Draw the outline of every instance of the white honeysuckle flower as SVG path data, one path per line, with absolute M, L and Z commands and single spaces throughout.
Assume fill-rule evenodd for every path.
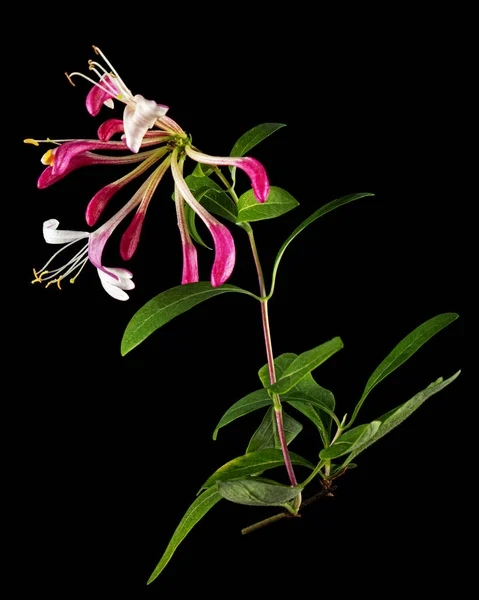
M 73 284 L 86 264 L 90 260 L 88 254 L 91 233 L 80 231 L 58 229 L 59 221 L 55 219 L 49 219 L 43 223 L 43 233 L 45 241 L 49 244 L 58 244 L 64 246 L 55 252 L 41 269 L 33 270 L 35 278 L 32 282 L 46 283 L 46 287 L 55 283 L 61 290 L 61 281 L 65 280 L 70 274 L 75 273 L 69 280 Z M 132 280 L 132 272 L 122 268 L 97 267 L 98 274 L 103 287 L 109 295 L 118 300 L 128 300 L 130 296 L 124 291 L 134 289 L 135 285 Z M 80 240 L 87 240 L 86 244 L 63 265 L 50 271 L 46 269 L 59 254 Z

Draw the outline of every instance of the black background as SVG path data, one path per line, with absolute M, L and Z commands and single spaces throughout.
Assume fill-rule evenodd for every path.
M 399 428 L 358 458 L 358 467 L 339 480 L 336 497 L 309 507 L 301 519 L 287 520 L 243 538 L 241 528 L 272 513 L 221 501 L 187 537 L 166 569 L 150 587 L 145 584 L 200 485 L 220 465 L 243 452 L 260 416 L 253 414 L 223 429 L 215 443 L 210 436 L 221 415 L 233 402 L 259 387 L 256 372 L 265 362 L 259 307 L 245 295 L 227 294 L 203 304 L 164 327 L 126 357 L 120 357 L 120 341 L 128 320 L 149 298 L 181 282 L 181 252 L 168 174 L 164 179 L 148 211 L 140 247 L 129 265 L 137 286 L 126 303 L 117 302 L 103 292 L 94 269 L 86 269 L 74 286 L 64 285 L 62 291 L 30 284 L 32 267 L 41 267 L 52 251 L 42 239 L 42 221 L 56 217 L 63 228 L 83 230 L 85 206 L 96 190 L 126 171 L 102 166 L 77 171 L 46 190 L 36 189 L 44 148 L 22 145 L 23 138 L 92 138 L 101 122 L 113 114 L 106 109 L 94 120 L 83 107 L 89 84 L 78 79 L 73 89 L 62 73 L 86 69 L 94 43 L 103 50 L 133 91 L 170 106 L 170 112 L 205 153 L 226 156 L 242 133 L 265 121 L 288 125 L 249 153 L 264 163 L 272 184 L 287 189 L 301 204 L 289 214 L 254 226 L 267 280 L 277 251 L 288 234 L 318 207 L 344 194 L 365 191 L 376 194 L 328 214 L 302 233 L 284 254 L 270 311 L 274 353 L 302 352 L 339 334 L 346 347 L 316 371 L 316 379 L 335 394 L 339 415 L 351 412 L 370 374 L 396 343 L 424 321 L 442 312 L 458 312 L 461 316 L 374 390 L 362 410 L 359 422 L 368 422 L 411 397 L 440 376 L 448 377 L 464 366 L 464 197 L 457 194 L 457 122 L 460 112 L 453 91 L 459 78 L 448 35 L 440 33 L 445 15 L 397 13 L 369 16 L 269 12 L 262 17 L 257 6 L 136 8 L 115 14 L 27 13 L 21 24 L 21 58 L 13 71 L 15 96 L 15 167 L 6 165 L 8 179 L 15 178 L 15 242 L 14 269 L 21 282 L 16 285 L 11 322 L 13 391 L 9 393 L 7 431 L 13 438 L 7 454 L 12 473 L 15 580 L 11 597 L 22 597 L 26 589 L 41 590 L 56 599 L 79 593 L 109 598 L 180 597 L 184 594 L 265 596 L 294 592 L 310 598 L 361 590 L 379 598 L 391 590 L 459 588 L 464 577 L 459 540 L 462 494 L 453 475 L 459 457 L 449 450 L 459 441 L 458 406 L 464 399 L 462 378 L 433 398 Z M 238 256 L 230 283 L 256 291 L 255 272 L 244 233 L 233 229 Z M 313 460 L 319 450 L 316 432 L 307 424 L 291 448 Z M 117 233 L 104 252 L 106 265 L 121 266 Z M 200 278 L 208 281 L 213 253 L 199 248 Z M 61 25 L 61 34 L 49 22 L 53 14 Z M 238 185 L 243 192 L 249 183 L 239 174 Z

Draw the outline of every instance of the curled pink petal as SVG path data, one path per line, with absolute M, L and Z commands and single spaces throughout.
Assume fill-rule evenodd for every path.
M 140 239 L 142 227 L 144 222 L 146 211 L 138 210 L 135 215 L 132 221 L 122 236 L 120 243 L 120 253 L 124 261 L 125 260 L 130 260 L 137 248 Z
M 183 258 L 183 264 L 182 279 L 181 283 L 186 284 L 200 281 L 199 280 L 198 261 L 196 248 L 192 242 L 182 244 Z
M 167 106 L 158 104 L 152 100 L 148 100 L 139 94 L 134 97 L 135 102 L 134 107 L 126 105 L 124 111 L 124 120 L 125 136 L 127 145 L 130 150 L 135 153 L 139 150 L 145 134 L 155 123 L 157 119 L 165 115 L 168 110 Z
M 97 221 L 109 201 L 118 190 L 123 186 L 116 181 L 105 186 L 96 193 L 90 201 L 87 207 L 85 217 L 88 225 L 93 226 Z
M 174 149 L 171 164 L 172 174 L 179 192 L 184 199 L 195 212 L 202 220 L 209 230 L 213 238 L 215 249 L 215 257 L 210 280 L 213 287 L 216 287 L 225 283 L 230 276 L 233 270 L 235 262 L 235 246 L 233 238 L 227 227 L 222 224 L 209 213 L 194 197 L 184 179 L 177 161 L 178 150 Z
M 233 271 L 235 263 L 235 247 L 233 238 L 227 227 L 218 222 L 209 224 L 209 229 L 213 237 L 215 248 L 215 259 L 211 274 L 211 283 L 214 288 L 221 285 L 227 281 Z
M 66 142 L 57 148 L 55 153 L 53 167 L 53 175 L 63 175 L 68 168 L 70 161 L 77 156 L 91 150 L 125 150 L 126 146 L 123 142 L 107 141 L 108 142 L 92 140 L 74 140 L 76 141 Z
M 109 100 L 118 96 L 118 91 L 109 75 L 104 75 L 101 79 L 99 85 L 94 85 L 88 94 L 86 100 L 86 107 L 89 113 L 93 116 L 97 116 L 104 104 Z M 111 87 L 112 91 L 106 91 Z
M 250 178 L 255 196 L 259 203 L 263 203 L 267 200 L 270 189 L 269 181 L 265 170 L 262 164 L 257 160 L 251 157 L 242 157 L 231 160 L 230 164 L 231 166 L 235 166 L 243 170 Z
M 101 124 L 97 132 L 98 138 L 102 141 L 109 141 L 114 134 L 118 133 L 124 133 L 124 127 L 122 119 L 110 119 Z
M 242 169 L 250 178 L 253 190 L 256 198 L 258 202 L 263 203 L 267 200 L 270 190 L 270 186 L 266 171 L 261 163 L 257 160 L 251 157 L 222 157 L 212 156 L 199 152 L 188 146 L 185 149 L 188 156 L 199 163 L 221 166 L 233 166 Z

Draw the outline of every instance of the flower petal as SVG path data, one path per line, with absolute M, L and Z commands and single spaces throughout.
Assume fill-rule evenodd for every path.
M 111 107 L 111 99 L 118 97 L 118 91 L 109 75 L 105 75 L 101 78 L 99 86 L 94 85 L 88 94 L 86 100 L 86 107 L 89 113 L 93 116 L 97 116 L 104 104 Z M 112 88 L 111 92 L 107 91 L 110 87 Z
M 75 140 L 70 142 L 66 142 L 57 148 L 54 157 L 54 162 L 52 168 L 53 169 L 52 174 L 56 176 L 64 175 L 67 170 L 72 159 L 91 150 L 126 150 L 126 145 L 122 141 L 111 141 L 81 140 Z
M 123 186 L 120 181 L 116 181 L 109 184 L 100 189 L 93 197 L 90 201 L 86 209 L 85 220 L 89 226 L 94 226 L 109 201 L 117 191 L 119 191 Z
M 68 230 L 58 230 L 59 222 L 57 219 L 49 219 L 43 223 L 43 235 L 46 242 L 50 244 L 63 244 L 79 240 L 80 239 L 87 238 L 91 235 L 87 232 Z
M 182 280 L 181 283 L 186 284 L 200 281 L 199 280 L 198 261 L 197 256 L 197 252 L 196 248 L 192 242 L 182 244 L 183 260 Z
M 179 166 L 177 162 L 178 150 L 174 149 L 171 164 L 172 174 L 179 191 L 185 200 L 195 212 L 203 221 L 212 235 L 215 247 L 215 257 L 210 280 L 213 287 L 216 287 L 226 282 L 233 270 L 235 262 L 235 246 L 233 238 L 228 228 L 215 219 L 195 198 L 189 189 L 181 173 Z
M 191 239 L 186 223 L 184 207 L 184 200 L 177 185 L 175 185 L 175 201 L 177 217 L 177 222 L 180 233 L 182 247 L 183 259 L 182 284 L 197 282 L 199 281 L 197 251 Z
M 120 243 L 120 254 L 123 260 L 130 260 L 137 248 L 140 239 L 142 227 L 144 222 L 146 211 L 138 210 L 130 224 L 123 234 Z
M 101 124 L 97 132 L 98 138 L 102 141 L 109 141 L 114 134 L 119 133 L 124 133 L 124 125 L 122 119 L 110 119 Z
M 103 287 L 109 295 L 118 300 L 124 301 L 129 299 L 129 295 L 123 290 L 130 290 L 135 288 L 135 284 L 132 280 L 132 273 L 126 269 L 120 268 L 115 268 L 105 267 L 102 269 L 97 269 L 98 274 Z
M 134 96 L 135 106 L 126 105 L 124 111 L 124 124 L 126 143 L 129 149 L 134 153 L 138 152 L 145 134 L 155 123 L 157 119 L 165 115 L 168 110 L 167 106 L 158 104 L 151 100 L 146 100 L 143 96 L 139 95 Z
M 120 244 L 120 254 L 124 260 L 130 260 L 137 248 L 146 212 L 152 197 L 163 176 L 169 167 L 170 163 L 170 158 L 168 155 L 165 160 L 157 167 L 144 183 L 139 192 L 141 196 L 141 202 L 135 215 L 131 223 L 123 235 Z
M 215 248 L 215 259 L 211 275 L 211 283 L 214 288 L 221 285 L 227 281 L 233 271 L 235 263 L 235 247 L 233 238 L 227 227 L 217 221 L 216 223 L 211 223 L 208 227 L 213 237 Z
M 250 178 L 253 190 L 256 198 L 260 203 L 264 203 L 267 199 L 270 190 L 270 186 L 266 171 L 261 163 L 257 160 L 251 157 L 220 157 L 207 155 L 197 151 L 188 146 L 185 149 L 188 156 L 199 163 L 221 166 L 233 166 L 242 169 Z

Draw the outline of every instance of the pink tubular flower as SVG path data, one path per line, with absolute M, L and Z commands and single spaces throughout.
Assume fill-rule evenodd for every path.
M 231 234 L 227 228 L 213 217 L 195 198 L 188 187 L 183 177 L 181 168 L 178 162 L 178 151 L 175 147 L 173 151 L 171 166 L 172 174 L 179 192 L 179 198 L 183 197 L 188 204 L 203 221 L 213 237 L 215 248 L 215 259 L 211 275 L 211 283 L 214 288 L 226 282 L 233 270 L 235 262 L 235 245 Z M 185 245 L 184 250 L 185 255 Z
M 221 157 L 211 156 L 202 153 L 194 149 L 190 146 L 186 146 L 185 150 L 188 156 L 197 162 L 204 164 L 220 166 L 233 166 L 242 169 L 250 177 L 254 194 L 259 203 L 263 203 L 267 200 L 270 189 L 269 181 L 265 170 L 262 164 L 252 157 Z
M 93 87 L 87 95 L 86 104 L 87 110 L 92 116 L 96 116 L 104 105 L 113 108 L 113 98 L 118 100 L 125 104 L 123 119 L 126 144 L 132 153 L 138 153 L 145 133 L 156 124 L 161 125 L 161 118 L 165 116 L 169 107 L 146 99 L 141 94 L 133 95 L 119 75 L 98 47 L 93 46 L 96 54 L 100 55 L 110 69 L 110 74 L 103 65 L 94 61 L 89 60 L 89 67 L 99 78 L 98 83 L 81 73 L 72 73 L 67 76 L 72 84 L 72 76 L 79 75 L 93 83 Z M 177 131 L 173 129 L 177 134 L 183 131 Z
M 170 167 L 174 181 L 174 198 L 183 256 L 182 285 L 199 281 L 198 257 L 185 214 L 185 202 L 208 228 L 213 239 L 215 255 L 210 278 L 212 287 L 220 286 L 228 280 L 234 268 L 236 255 L 233 237 L 228 228 L 211 215 L 190 190 L 183 175 L 183 162 L 189 158 L 199 163 L 219 167 L 229 166 L 241 169 L 249 176 L 256 199 L 261 203 L 267 201 L 270 185 L 264 166 L 252 157 L 219 157 L 200 153 L 191 143 L 191 139 L 177 123 L 166 115 L 168 107 L 146 99 L 140 94 L 133 95 L 117 72 L 98 48 L 94 47 L 96 53 L 102 57 L 108 69 L 97 62 L 89 61 L 90 70 L 97 76 L 97 81 L 77 72 L 66 75 L 73 85 L 72 77 L 80 76 L 94 84 L 86 97 L 86 108 L 92 116 L 98 115 L 104 105 L 113 109 L 117 100 L 124 104 L 123 119 L 111 118 L 102 123 L 97 131 L 98 139 L 41 140 L 55 145 L 41 157 L 45 167 L 38 181 L 38 188 L 46 188 L 81 167 L 101 164 L 133 166 L 130 172 L 100 188 L 88 202 L 85 215 L 88 226 L 96 226 L 113 197 L 118 201 L 117 193 L 134 180 L 145 176 L 139 187 L 110 218 L 91 233 L 65 230 L 58 230 L 58 220 L 49 220 L 44 223 L 44 236 L 47 243 L 70 245 L 82 239 L 87 240 L 86 245 L 65 265 L 49 273 L 46 268 L 59 253 L 54 254 L 34 280 L 46 282 L 47 286 L 55 282 L 59 288 L 64 278 L 74 272 L 72 283 L 89 260 L 96 268 L 103 286 L 110 295 L 123 301 L 129 297 L 126 291 L 134 288 L 130 272 L 125 269 L 105 267 L 102 263 L 103 250 L 115 229 L 134 211 L 133 217 L 123 233 L 120 242 L 120 254 L 123 260 L 131 260 L 138 246 L 146 213 L 152 197 L 164 175 Z M 40 141 L 27 138 L 27 142 L 38 146 Z M 215 169 L 223 182 L 224 177 Z

